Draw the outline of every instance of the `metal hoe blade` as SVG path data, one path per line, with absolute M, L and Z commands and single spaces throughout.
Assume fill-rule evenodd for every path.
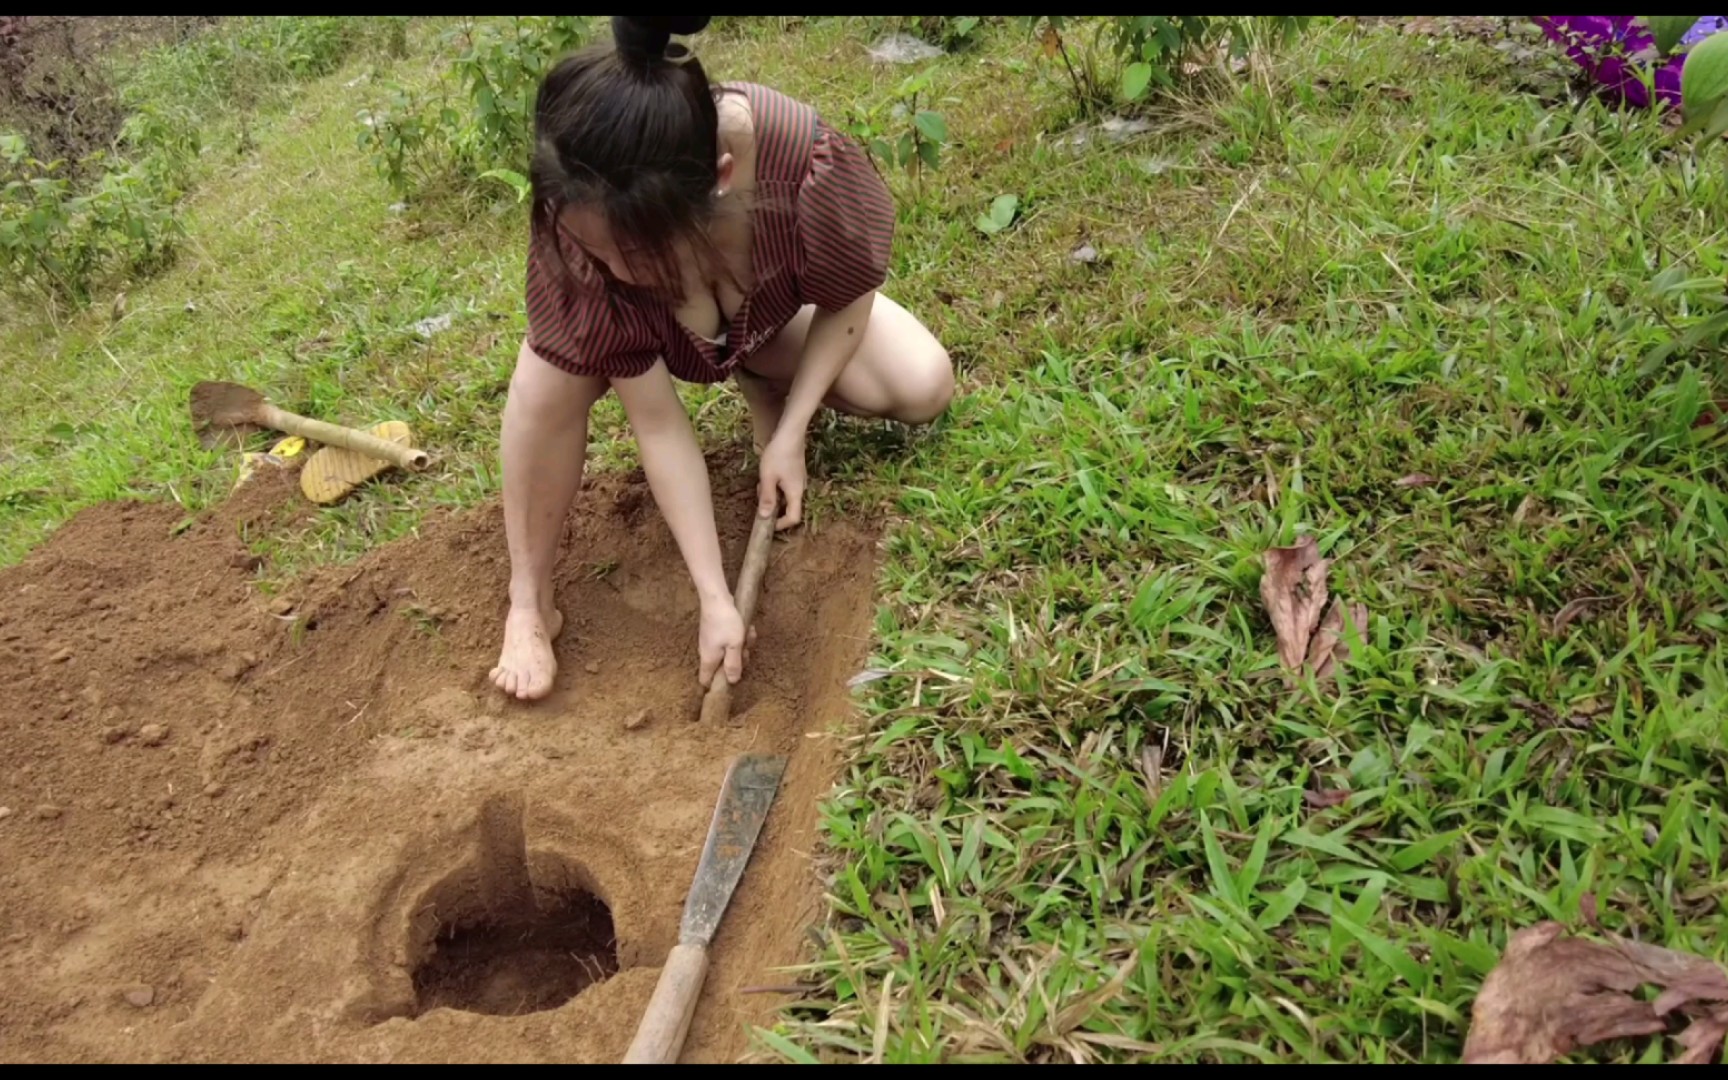
M 736 759 L 728 770 L 682 917 L 681 942 L 708 946 L 747 865 L 788 761 L 781 756 L 745 755 Z

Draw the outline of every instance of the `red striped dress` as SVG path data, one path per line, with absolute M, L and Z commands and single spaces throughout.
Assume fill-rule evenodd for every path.
M 575 280 L 567 284 L 555 267 L 542 265 L 542 245 L 531 243 L 527 271 L 526 301 L 529 345 L 542 359 L 571 374 L 628 378 L 647 372 L 661 357 L 672 375 L 689 382 L 712 383 L 726 380 L 736 365 L 766 344 L 806 305 L 836 311 L 884 284 L 896 216 L 890 194 L 862 148 L 823 122 L 812 108 L 770 89 L 752 84 L 732 84 L 728 88 L 744 94 L 753 112 L 757 150 L 751 255 L 755 284 L 725 328 L 724 346 L 702 338 L 676 319 L 672 305 L 647 290 L 623 284 L 601 273 L 563 228 L 558 239 Z

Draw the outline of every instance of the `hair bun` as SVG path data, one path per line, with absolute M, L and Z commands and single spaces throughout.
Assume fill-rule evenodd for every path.
M 664 57 L 672 35 L 687 35 L 699 32 L 710 23 L 712 16 L 613 16 L 612 21 L 615 45 L 619 53 L 629 59 L 641 62 L 651 62 Z

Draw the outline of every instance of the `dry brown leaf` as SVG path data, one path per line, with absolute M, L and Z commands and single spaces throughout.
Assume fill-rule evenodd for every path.
M 1553 632 L 1556 636 L 1561 633 L 1573 622 L 1591 613 L 1597 605 L 1613 599 L 1612 597 L 1590 596 L 1575 599 L 1565 604 L 1555 616 L 1553 622 Z
M 1701 410 L 1693 425 L 1694 429 L 1715 425 L 1721 421 L 1724 415 L 1728 413 L 1728 400 L 1722 399 L 1717 399 L 1712 402 L 1711 407 Z
M 1367 621 L 1366 605 L 1356 604 L 1347 605 L 1340 599 L 1335 600 L 1311 641 L 1307 660 L 1317 679 L 1326 680 L 1333 676 L 1338 662 L 1349 658 L 1349 647 L 1345 632 L 1345 618 L 1349 619 L 1359 640 L 1364 633 Z
M 1155 744 L 1147 744 L 1142 746 L 1140 754 L 1140 767 L 1149 805 L 1156 804 L 1161 790 L 1162 778 L 1163 751 L 1161 747 Z
M 1306 535 L 1294 546 L 1268 549 L 1264 556 L 1265 572 L 1261 581 L 1261 594 L 1276 633 L 1281 661 L 1288 670 L 1299 670 L 1308 654 L 1310 641 L 1319 625 L 1327 597 L 1326 574 L 1330 562 L 1319 557 L 1316 540 Z
M 1536 505 L 1535 496 L 1526 495 L 1520 502 L 1513 515 L 1511 523 L 1515 526 L 1522 526 L 1527 520 L 1529 515 Z
M 1728 1009 L 1718 1009 L 1707 1015 L 1697 1018 L 1689 1026 L 1676 1036 L 1676 1040 L 1685 1048 L 1686 1052 L 1674 1060 L 1675 1064 L 1720 1064 L 1724 1040 L 1728 1035 Z
M 1709 1063 L 1718 1060 L 1728 1028 L 1728 974 L 1710 960 L 1673 950 L 1614 938 L 1605 944 L 1568 936 L 1560 923 L 1545 922 L 1514 933 L 1498 966 L 1488 975 L 1474 1004 L 1462 1061 L 1467 1064 L 1547 1064 L 1584 1045 L 1666 1031 L 1668 1015 L 1678 1012 L 1692 1022 L 1677 1038 L 1685 1050 L 1677 1063 Z M 1664 987 L 1654 1002 L 1641 1001 L 1633 995 L 1646 983 Z
M 1545 729 L 1568 727 L 1581 729 L 1590 727 L 1593 721 L 1603 711 L 1599 707 L 1593 710 L 1579 710 L 1563 715 L 1552 706 L 1520 696 L 1513 696 L 1508 703 L 1524 712 L 1537 727 Z
M 1064 1007 L 1055 1017 L 1051 1024 L 1052 1031 L 1057 1037 L 1066 1036 L 1088 1018 L 1094 1015 L 1100 1007 L 1117 997 L 1122 991 L 1137 965 L 1136 958 L 1131 957 L 1124 962 L 1107 982 Z
M 1438 479 L 1431 475 L 1423 473 L 1412 473 L 1394 481 L 1394 486 L 1401 488 L 1413 488 L 1430 486 L 1438 483 Z
M 1261 594 L 1277 636 L 1281 663 L 1289 671 L 1298 671 L 1306 664 L 1322 682 L 1335 676 L 1337 664 L 1349 657 L 1346 626 L 1351 625 L 1359 639 L 1367 630 L 1367 607 L 1338 599 L 1327 609 L 1327 573 L 1331 562 L 1319 557 L 1316 540 L 1305 536 L 1295 546 L 1269 549 L 1264 555 L 1265 569 L 1261 582 Z

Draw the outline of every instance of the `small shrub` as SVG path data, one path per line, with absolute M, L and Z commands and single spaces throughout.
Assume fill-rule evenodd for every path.
M 30 284 L 55 297 L 78 303 L 88 302 L 93 285 L 106 273 L 132 274 L 152 272 L 170 260 L 183 229 L 173 210 L 180 192 L 158 164 L 116 162 L 112 168 L 97 169 L 98 178 L 89 189 L 80 191 L 68 177 L 61 161 L 44 162 L 31 156 L 28 146 L 20 136 L 0 136 L 0 166 L 6 177 L 0 188 L 0 268 L 9 282 Z
M 911 16 L 906 18 L 910 19 L 912 32 L 925 41 L 938 46 L 949 52 L 957 52 L 975 43 L 988 17 L 978 16 Z
M 925 72 L 908 76 L 888 98 L 870 107 L 853 107 L 847 127 L 850 133 L 860 140 L 873 157 L 891 169 L 898 168 L 916 176 L 926 169 L 940 169 L 942 149 L 950 142 L 947 122 L 942 113 L 929 108 L 931 76 Z
M 386 87 L 388 97 L 380 107 L 362 111 L 358 145 L 370 155 L 375 169 L 395 193 L 404 197 L 423 186 L 447 167 L 448 140 L 444 133 L 461 123 L 455 111 L 447 105 L 438 105 L 398 84 Z
M 154 159 L 159 167 L 170 167 L 178 176 L 184 176 L 202 152 L 204 143 L 199 117 L 188 108 L 168 103 L 148 103 L 129 115 L 123 123 L 119 135 L 119 145 L 135 156 Z
M 1286 38 L 1306 26 L 1312 16 L 1115 16 L 1078 18 L 1048 15 L 1019 17 L 1037 35 L 1046 56 L 1060 61 L 1076 101 L 1084 112 L 1096 112 L 1120 101 L 1137 102 L 1155 88 L 1167 88 L 1204 68 L 1222 52 L 1240 58 L 1256 40 Z M 1083 26 L 1091 29 L 1091 41 L 1087 47 L 1077 47 L 1071 39 Z
M 526 163 L 532 131 L 534 101 L 540 81 L 558 59 L 586 43 L 592 34 L 589 16 L 517 16 L 481 23 L 467 21 L 444 34 L 444 44 L 455 57 L 436 91 L 421 94 L 395 84 L 386 88 L 386 100 L 362 113 L 358 144 L 370 154 L 377 171 L 399 197 L 408 197 L 451 175 L 468 188 L 505 175 L 519 175 Z

